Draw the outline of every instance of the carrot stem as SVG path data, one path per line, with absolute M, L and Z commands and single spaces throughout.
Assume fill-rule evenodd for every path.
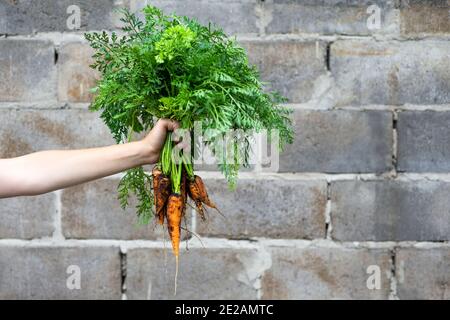
M 173 193 L 180 194 L 181 190 L 181 183 L 182 171 L 182 167 L 183 163 L 181 161 L 177 166 L 177 163 L 176 162 L 172 160 L 172 174 L 171 176 L 172 180 L 172 184 L 173 188 L 172 189 Z
M 161 155 L 161 169 L 164 174 L 168 176 L 170 175 L 172 159 L 172 134 L 170 131 L 167 135 L 163 149 Z
M 187 157 L 183 153 L 182 160 L 183 164 L 184 162 L 184 167 L 186 171 L 187 177 L 190 179 L 188 180 L 192 180 L 194 176 L 194 173 L 192 161 L 188 161 Z

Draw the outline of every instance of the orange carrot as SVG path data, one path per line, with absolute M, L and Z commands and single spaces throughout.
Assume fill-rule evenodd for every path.
M 165 207 L 167 204 L 167 202 L 171 192 L 171 185 L 170 178 L 164 175 L 161 179 L 158 189 L 158 193 L 160 194 L 159 207 L 160 205 L 159 211 L 157 211 L 158 218 L 161 225 L 164 223 L 164 217 L 166 216 Z
M 201 199 L 200 192 L 200 191 L 195 181 L 189 181 L 187 190 L 189 195 L 196 205 L 197 211 L 201 217 L 204 222 L 206 219 Z
M 155 166 L 152 171 L 153 181 L 153 186 L 155 202 L 156 215 L 158 216 L 159 223 L 162 225 L 164 222 L 164 214 L 165 216 L 164 208 L 166 204 L 168 198 L 170 194 L 170 180 L 167 176 L 162 173 L 160 169 Z
M 171 239 L 173 251 L 175 256 L 176 261 L 175 284 L 174 294 L 176 295 L 177 287 L 177 281 L 179 262 L 179 248 L 181 232 L 181 223 L 183 211 L 183 199 L 182 195 L 178 194 L 170 194 L 167 205 L 167 220 L 169 235 Z
M 162 174 L 162 172 L 158 166 L 156 165 L 155 165 L 152 170 L 152 173 L 153 177 L 158 176 Z
M 194 178 L 193 184 L 195 184 L 197 190 L 199 195 L 198 198 L 201 202 L 212 208 L 217 209 L 216 205 L 211 201 L 206 190 L 206 188 L 203 181 L 200 176 L 195 175 Z
M 206 221 L 205 209 L 204 208 L 202 202 L 198 201 L 195 202 L 198 214 L 201 216 L 202 221 Z
M 162 173 L 162 172 L 159 168 L 155 166 L 152 171 L 153 189 L 153 190 L 157 190 L 158 188 L 158 187 Z
M 201 198 L 200 191 L 196 183 L 195 184 L 195 180 L 191 180 L 193 181 L 189 181 L 188 188 L 188 193 L 194 202 L 199 201 L 201 202 Z
M 179 247 L 181 227 L 183 200 L 182 196 L 179 194 L 170 194 L 167 205 L 167 219 L 169 236 L 170 236 L 174 253 L 177 258 L 179 255 Z
M 159 189 L 159 185 L 162 177 L 162 171 L 156 166 L 155 166 L 152 171 L 152 175 L 153 189 L 154 193 L 156 210 L 156 213 L 157 215 L 160 209 L 158 200 L 160 197 L 161 196 L 157 194 Z

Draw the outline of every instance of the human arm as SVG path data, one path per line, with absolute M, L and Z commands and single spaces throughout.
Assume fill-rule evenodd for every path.
M 134 142 L 97 148 L 74 150 L 52 150 L 38 152 L 11 159 L 0 159 L 0 198 L 27 195 L 37 195 L 83 183 L 118 173 L 138 166 L 156 163 L 159 159 L 160 152 L 165 140 L 167 131 L 172 131 L 178 128 L 178 123 L 165 119 L 161 119 L 144 139 Z

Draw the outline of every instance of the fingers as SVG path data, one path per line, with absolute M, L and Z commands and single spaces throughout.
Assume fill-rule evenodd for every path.
M 174 131 L 179 128 L 180 128 L 180 124 L 177 121 L 169 119 L 161 119 L 158 121 L 158 125 L 160 125 L 164 127 L 167 131 Z
M 171 131 L 175 133 L 172 137 L 173 142 L 177 144 L 176 145 L 175 147 L 186 152 L 190 151 L 190 141 L 189 136 L 188 136 L 186 131 L 182 130 L 179 130 L 182 132 L 174 132 L 178 129 L 180 129 L 180 125 L 177 121 L 169 119 L 160 119 L 157 124 L 167 131 Z
M 164 127 L 166 131 L 171 131 L 175 133 L 172 136 L 173 143 L 174 142 L 179 144 L 183 139 L 183 133 L 177 132 L 177 129 L 180 129 L 180 125 L 177 121 L 169 119 L 161 119 L 157 122 L 164 126 Z

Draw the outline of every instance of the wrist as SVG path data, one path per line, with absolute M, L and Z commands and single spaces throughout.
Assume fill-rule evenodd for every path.
M 135 143 L 138 150 L 139 158 L 139 165 L 147 165 L 156 163 L 158 160 L 158 154 L 153 147 L 153 146 L 144 140 L 140 140 L 142 141 L 132 142 Z

